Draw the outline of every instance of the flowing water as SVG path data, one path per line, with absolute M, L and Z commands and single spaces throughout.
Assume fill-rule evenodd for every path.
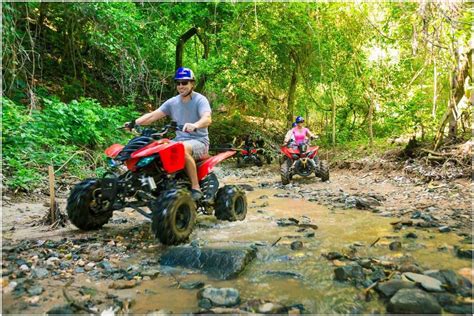
M 243 301 L 255 298 L 270 300 L 290 305 L 300 303 L 311 313 L 340 313 L 385 311 L 384 304 L 375 298 L 368 303 L 357 297 L 363 292 L 347 283 L 333 281 L 335 265 L 321 255 L 330 251 L 349 252 L 351 244 L 356 247 L 358 256 L 376 258 L 390 261 L 402 257 L 409 259 L 426 269 L 438 269 L 447 268 L 457 270 L 471 266 L 469 261 L 456 258 L 452 253 L 438 251 L 438 248 L 459 243 L 460 237 L 452 233 L 442 234 L 419 230 L 410 229 L 394 232 L 390 223 L 395 219 L 381 217 L 366 211 L 350 210 L 333 210 L 302 199 L 278 198 L 272 196 L 283 191 L 274 189 L 260 189 L 248 193 L 249 208 L 247 218 L 242 222 L 215 222 L 212 217 L 201 217 L 198 226 L 192 237 L 202 242 L 208 247 L 257 244 L 259 250 L 256 258 L 237 279 L 225 281 L 214 280 L 194 272 L 177 270 L 173 273 L 181 282 L 199 280 L 216 287 L 233 287 L 239 290 Z M 156 282 L 140 288 L 139 292 L 149 294 L 136 295 L 136 304 L 132 310 L 136 313 L 143 313 L 161 308 L 178 313 L 196 311 L 197 307 L 196 290 L 178 289 L 174 280 L 165 272 Z M 304 237 L 304 234 L 314 230 L 308 229 L 304 232 L 297 232 L 298 226 L 279 227 L 275 220 L 289 217 L 319 225 L 314 237 Z M 401 251 L 390 251 L 388 245 L 395 240 L 400 240 L 403 246 Z M 295 240 L 303 241 L 303 248 L 299 250 L 291 250 L 290 245 Z M 416 232 L 418 239 L 409 239 L 402 237 L 410 231 Z M 380 236 L 379 240 L 373 247 L 369 246 Z M 212 225 L 205 225 L 209 222 L 218 224 Z M 269 198 L 261 198 L 264 194 Z M 276 246 L 270 246 L 277 241 Z M 264 203 L 265 207 L 258 207 Z

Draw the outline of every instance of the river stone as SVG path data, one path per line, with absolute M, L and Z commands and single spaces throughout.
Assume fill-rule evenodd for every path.
M 198 301 L 198 306 L 202 308 L 207 310 L 211 308 L 212 308 L 212 303 L 209 299 L 203 298 Z
M 231 249 L 219 249 L 192 247 L 174 247 L 167 250 L 160 258 L 160 264 L 167 266 L 179 266 L 187 268 L 192 268 L 201 270 L 210 276 L 219 279 L 229 279 L 237 277 L 256 256 L 256 250 L 251 248 Z
M 386 282 L 380 283 L 378 284 L 376 289 L 382 294 L 386 297 L 392 297 L 395 293 L 401 289 L 407 288 L 414 289 L 415 287 L 414 283 L 407 281 L 399 280 L 393 279 L 395 280 L 390 280 Z
M 473 315 L 474 313 L 474 308 L 472 304 L 459 304 L 455 305 L 449 305 L 442 307 L 448 312 L 454 314 L 468 314 Z
M 258 306 L 258 313 L 269 314 L 276 314 L 281 312 L 284 308 L 284 306 L 278 303 L 267 302 Z
M 31 287 L 26 291 L 32 296 L 35 296 L 40 295 L 43 291 L 43 287 L 40 286 L 40 285 L 36 285 Z
M 36 278 L 40 279 L 47 278 L 45 277 L 49 276 L 49 271 L 47 269 L 43 268 L 35 268 L 33 269 L 32 270 L 32 276 Z
M 205 283 L 201 281 L 195 281 L 193 282 L 189 282 L 181 283 L 179 287 L 183 289 L 199 289 L 204 287 Z
M 474 249 L 472 248 L 466 248 L 460 247 L 462 248 L 457 248 L 456 253 L 456 255 L 460 258 L 462 258 L 471 259 L 472 261 Z
M 387 311 L 391 313 L 404 314 L 441 314 L 441 308 L 435 298 L 429 294 L 419 289 L 400 289 L 390 300 L 387 306 Z
M 199 299 L 208 299 L 213 306 L 222 306 L 229 307 L 234 306 L 240 303 L 240 295 L 239 291 L 233 288 L 217 288 L 209 287 L 203 289 L 199 291 L 197 295 Z
M 364 274 L 363 269 L 360 265 L 356 264 L 352 264 L 344 266 L 341 267 L 337 267 L 334 271 L 335 275 L 335 279 L 338 281 L 345 281 L 351 279 L 364 279 L 365 275 Z
M 414 282 L 420 283 L 423 288 L 428 291 L 437 292 L 441 292 L 445 290 L 441 287 L 442 283 L 438 280 L 434 278 L 425 275 L 414 273 L 408 272 L 403 273 L 403 276 Z
M 401 249 L 402 247 L 402 246 L 401 242 L 397 241 L 395 241 L 389 244 L 389 249 L 393 251 L 397 251 Z
M 52 308 L 48 311 L 45 313 L 48 315 L 74 315 L 79 311 L 73 307 L 69 304 L 65 304 L 67 305 L 57 305 Z
M 290 246 L 292 250 L 299 250 L 303 248 L 303 243 L 300 241 L 296 241 L 292 242 Z

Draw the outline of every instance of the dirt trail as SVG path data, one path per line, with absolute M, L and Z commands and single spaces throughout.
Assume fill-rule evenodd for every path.
M 216 170 L 221 182 L 241 184 L 248 190 L 249 214 L 244 222 L 221 223 L 210 216 L 200 216 L 191 240 L 200 245 L 216 245 L 242 243 L 272 243 L 282 237 L 276 250 L 280 256 L 293 258 L 286 268 L 296 268 L 307 277 L 319 280 L 321 287 L 306 283 L 302 288 L 313 295 L 325 295 L 332 287 L 332 263 L 321 257 L 325 252 L 338 251 L 354 244 L 368 247 L 378 236 L 383 238 L 365 254 L 386 256 L 395 260 L 394 253 L 389 250 L 390 238 L 401 238 L 409 232 L 416 233 L 420 242 L 406 244 L 413 248 L 405 250 L 427 268 L 452 268 L 472 280 L 471 261 L 455 257 L 457 247 L 472 247 L 471 182 L 463 179 L 446 182 L 423 183 L 395 172 L 378 169 L 365 171 L 344 169 L 332 171 L 330 183 L 322 183 L 314 178 L 304 179 L 296 177 L 291 185 L 281 186 L 276 165 L 262 168 L 235 169 L 223 167 Z M 81 232 L 71 225 L 55 230 L 37 224 L 47 211 L 47 197 L 32 201 L 7 196 L 3 201 L 2 226 L 3 239 L 2 286 L 4 294 L 3 311 L 7 313 L 44 313 L 56 304 L 64 304 L 65 298 L 62 289 L 67 284 L 67 291 L 77 302 L 94 302 L 84 307 L 102 311 L 109 306 L 120 305 L 123 312 L 145 313 L 160 309 L 175 312 L 198 312 L 196 290 L 177 289 L 175 275 L 162 270 L 158 273 L 140 274 L 135 271 L 159 269 L 157 257 L 165 247 L 152 241 L 146 220 L 134 211 L 117 212 L 103 230 L 96 232 Z M 180 281 L 202 281 L 217 286 L 240 287 L 243 299 L 259 298 L 265 293 L 274 300 L 285 298 L 289 302 L 299 299 L 305 300 L 306 310 L 314 312 L 334 312 L 334 302 L 328 300 L 315 303 L 304 297 L 301 284 L 274 279 L 261 278 L 265 268 L 283 265 L 280 261 L 262 264 L 254 263 L 247 277 L 232 281 L 216 281 L 192 272 L 178 274 Z M 277 219 L 289 217 L 311 220 L 320 227 L 315 236 L 310 234 L 302 239 L 306 248 L 293 254 L 289 248 L 295 237 L 295 230 L 275 225 Z M 344 306 L 339 312 L 352 310 L 346 304 L 351 304 L 356 293 L 349 285 L 338 297 Z M 49 267 L 48 278 L 36 275 L 31 276 L 34 268 Z M 374 303 L 360 308 L 365 311 L 381 311 L 381 305 Z M 126 285 L 117 273 L 125 274 L 133 284 Z M 65 196 L 60 195 L 59 204 L 62 211 L 65 207 Z M 13 283 L 22 284 L 24 291 L 13 290 Z M 314 271 L 304 271 L 309 262 L 316 267 Z M 115 272 L 105 277 L 109 264 Z M 92 259 L 99 252 L 99 258 Z M 116 289 L 123 286 L 130 289 Z

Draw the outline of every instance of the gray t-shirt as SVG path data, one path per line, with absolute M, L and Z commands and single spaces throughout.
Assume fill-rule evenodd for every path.
M 174 97 L 169 99 L 160 106 L 159 110 L 171 117 L 172 120 L 176 121 L 180 127 L 186 123 L 194 123 L 198 121 L 205 112 L 211 112 L 211 108 L 209 102 L 206 97 L 199 93 L 193 91 L 191 95 L 191 99 L 188 103 L 183 103 L 180 94 Z M 207 128 L 199 128 L 192 132 L 176 131 L 176 136 L 175 140 L 183 141 L 188 140 L 198 140 L 208 145 L 209 145 L 208 129 Z

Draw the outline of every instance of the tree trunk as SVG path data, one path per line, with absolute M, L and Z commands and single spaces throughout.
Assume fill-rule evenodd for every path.
M 473 49 L 472 49 L 465 55 L 461 55 L 457 50 L 455 54 L 457 63 L 453 71 L 451 81 L 451 89 L 447 112 L 445 114 L 437 133 L 435 140 L 435 144 L 434 151 L 438 148 L 443 138 L 446 124 L 449 124 L 448 138 L 453 141 L 455 141 L 457 136 L 457 122 L 460 116 L 457 109 L 458 104 L 465 94 L 464 85 L 465 79 L 469 76 L 469 72 L 472 67 L 471 61 Z
M 207 59 L 208 59 L 210 47 L 209 49 L 209 39 L 205 36 L 204 36 L 200 30 L 199 28 L 196 34 L 200 41 L 204 47 L 204 52 L 202 58 L 206 60 Z M 196 87 L 196 91 L 201 92 L 199 91 L 203 91 L 207 79 L 206 75 L 202 74 L 199 77 L 199 81 Z
M 369 106 L 368 121 L 369 142 L 369 145 L 372 149 L 373 145 L 373 118 L 374 102 L 373 98 L 370 98 Z
M 336 102 L 334 96 L 334 92 L 333 90 L 334 88 L 332 84 L 330 89 L 331 93 L 332 107 L 332 117 L 331 121 L 332 125 L 332 145 L 335 146 L 336 144 Z
M 291 126 L 294 116 L 294 108 L 295 94 L 297 82 L 297 76 L 296 74 L 297 68 L 296 64 L 293 69 L 292 74 L 289 90 L 287 104 L 288 107 L 287 122 L 291 128 Z
M 193 36 L 197 34 L 197 28 L 193 27 L 180 36 L 177 42 L 176 49 L 175 69 L 179 69 L 178 68 L 183 66 L 183 58 L 184 46 L 187 41 Z

